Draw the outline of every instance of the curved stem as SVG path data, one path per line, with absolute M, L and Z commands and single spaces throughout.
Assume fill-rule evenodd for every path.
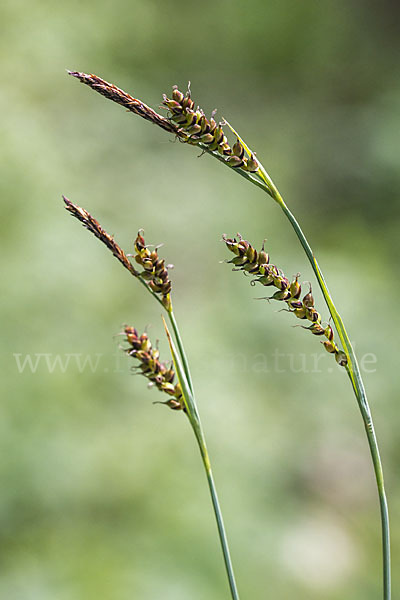
M 201 423 L 193 391 L 190 386 L 183 363 L 182 355 L 185 356 L 183 345 L 178 332 L 178 337 L 180 341 L 180 348 L 179 353 L 176 352 L 174 343 L 164 321 L 167 335 L 175 368 L 182 391 L 185 407 L 185 411 L 194 433 L 199 447 L 208 482 L 222 550 L 226 571 L 228 578 L 232 600 L 239 600 L 239 596 L 236 585 L 222 514 L 217 495 L 216 488 L 212 473 L 210 461 L 206 445 L 205 437 Z M 175 327 L 175 331 L 178 331 L 177 325 L 174 318 Z M 168 313 L 173 316 L 172 308 Z M 188 364 L 187 371 L 189 372 Z
M 295 217 L 286 204 L 272 180 L 264 168 L 260 165 L 259 175 L 265 184 L 265 191 L 278 203 L 291 224 L 306 254 L 315 274 L 326 303 L 335 325 L 348 361 L 346 368 L 360 409 L 367 437 L 374 469 L 378 492 L 380 507 L 382 534 L 383 568 L 383 600 L 390 600 L 391 596 L 390 536 L 388 507 L 384 484 L 383 471 L 379 450 L 371 413 L 366 394 L 357 359 L 342 319 L 335 306 L 320 268 L 308 241 Z

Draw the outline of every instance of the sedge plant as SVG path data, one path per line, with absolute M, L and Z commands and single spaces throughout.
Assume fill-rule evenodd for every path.
M 361 414 L 366 433 L 373 465 L 379 499 L 382 535 L 383 579 L 383 600 L 391 600 L 390 541 L 388 508 L 384 483 L 382 464 L 370 408 L 356 355 L 342 319 L 336 308 L 324 277 L 313 251 L 300 225 L 291 211 L 268 173 L 256 155 L 229 123 L 225 119 L 217 123 L 214 112 L 209 119 L 200 108 L 195 106 L 189 89 L 185 94 L 174 85 L 170 99 L 164 93 L 162 106 L 166 111 L 166 116 L 161 115 L 141 101 L 97 76 L 69 70 L 69 74 L 105 97 L 121 105 L 131 112 L 160 127 L 167 132 L 174 135 L 183 143 L 197 147 L 220 162 L 267 194 L 284 213 L 295 233 L 310 263 L 330 314 L 342 347 L 340 350 L 333 340 L 333 330 L 331 326 L 322 327 L 320 318 L 312 303 L 308 307 L 306 297 L 300 300 L 299 284 L 297 280 L 290 284 L 277 268 L 276 273 L 269 269 L 268 262 L 258 262 L 258 257 L 255 265 L 250 249 L 247 258 L 256 270 L 258 282 L 265 285 L 273 285 L 279 289 L 273 298 L 286 302 L 287 308 L 299 318 L 310 320 L 310 332 L 325 337 L 325 349 L 334 355 L 339 365 L 343 367 L 347 374 Z M 227 242 L 228 247 L 240 257 L 240 239 Z M 234 136 L 234 143 L 229 143 L 228 135 Z M 271 277 L 271 281 L 267 283 L 265 277 Z
M 131 262 L 130 257 L 101 226 L 97 220 L 86 210 L 74 204 L 63 196 L 65 206 L 69 213 L 79 221 L 105 245 L 133 277 L 137 279 L 166 312 L 175 337 L 176 346 L 163 316 L 163 321 L 172 357 L 173 365 L 160 361 L 158 348 L 152 345 L 147 333 L 139 335 L 135 327 L 125 326 L 122 333 L 128 346 L 124 348 L 125 353 L 137 361 L 135 370 L 148 379 L 149 385 L 154 386 L 169 398 L 162 403 L 176 411 L 182 411 L 187 417 L 194 433 L 200 452 L 210 492 L 232 600 L 240 600 L 236 583 L 223 519 L 217 493 L 204 433 L 197 406 L 189 366 L 173 309 L 171 294 L 172 286 L 165 260 L 159 256 L 157 247 L 152 249 L 146 244 L 142 230 L 139 231 L 134 244 L 135 252 L 133 256 L 136 266 Z

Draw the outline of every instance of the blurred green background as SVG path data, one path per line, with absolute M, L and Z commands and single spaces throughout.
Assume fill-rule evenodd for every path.
M 191 365 L 242 598 L 373 600 L 381 597 L 380 529 L 376 489 L 362 423 L 346 376 L 323 351 L 316 338 L 294 326 L 295 320 L 274 305 L 252 300 L 266 291 L 250 287 L 242 275 L 219 263 L 229 255 L 220 241 L 221 234 L 240 232 L 258 246 L 265 237 L 272 260 L 290 276 L 300 270 L 303 280 L 313 279 L 296 237 L 278 208 L 263 193 L 197 150 L 172 141 L 173 137 L 117 107 L 66 75 L 65 68 L 99 74 L 156 108 L 174 83 L 184 89 L 190 79 L 193 97 L 209 114 L 216 106 L 257 152 L 309 236 L 365 368 L 364 374 L 383 455 L 392 522 L 394 588 L 399 587 L 400 518 L 398 372 L 399 153 L 400 106 L 398 2 L 334 1 L 165 2 L 126 0 L 58 3 L 5 0 L 0 7 L 1 89 L 1 148 L 0 152 L 2 305 L 1 491 L 0 495 L 1 559 L 0 596 L 12 600 L 223 599 L 229 596 L 206 483 L 195 442 L 183 415 L 151 403 L 160 396 L 130 372 L 130 364 L 117 347 L 123 322 L 148 330 L 168 358 L 158 306 L 101 245 L 63 211 L 61 193 L 87 209 L 129 250 L 139 227 L 145 228 L 147 241 L 165 244 L 161 252 L 173 264 L 174 304 Z M 328 315 L 316 290 L 317 303 L 325 319 Z M 30 355 L 34 367 L 19 368 Z

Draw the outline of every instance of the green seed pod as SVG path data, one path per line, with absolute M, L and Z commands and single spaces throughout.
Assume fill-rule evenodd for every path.
M 299 309 L 303 307 L 302 303 L 300 300 L 294 299 L 289 299 L 288 302 L 289 307 L 293 309 Z M 305 315 L 305 311 L 304 309 L 304 313 Z
M 219 124 L 215 129 L 213 134 L 216 143 L 219 144 L 222 142 L 224 137 L 224 133 L 222 128 Z
M 324 335 L 325 330 L 324 329 L 319 323 L 315 322 L 309 327 L 303 327 L 304 329 L 308 329 L 312 334 L 317 335 Z
M 181 410 L 183 409 L 183 405 L 182 407 L 181 402 L 175 399 L 170 399 L 170 400 L 163 402 L 154 402 L 158 404 L 163 404 L 168 406 L 173 410 Z
M 202 135 L 210 132 L 210 127 L 209 123 L 204 114 L 200 117 L 199 124 L 201 127 L 201 133 Z
M 244 154 L 244 148 L 240 142 L 238 138 L 236 142 L 233 146 L 232 149 L 232 153 L 240 158 L 243 158 Z
M 157 349 L 153 349 L 151 353 L 153 362 L 154 361 L 158 361 L 160 354 L 159 350 Z M 157 369 L 160 371 L 166 370 L 164 368 L 164 365 L 161 365 L 160 362 L 157 366 Z
M 295 278 L 290 285 L 291 297 L 295 299 L 299 299 L 301 292 L 301 286 L 299 282 L 298 283 L 299 274 L 295 276 Z
M 182 124 L 186 123 L 186 115 L 184 114 L 172 114 L 171 116 L 171 120 L 172 120 L 179 125 L 184 125 Z
M 236 156 L 233 155 L 228 158 L 227 158 L 226 162 L 232 167 L 237 168 L 242 166 L 243 164 L 243 160 L 237 156 Z
M 246 251 L 246 257 L 250 263 L 255 263 L 257 260 L 257 251 L 251 246 L 249 246 Z
M 346 354 L 342 351 L 338 351 L 335 355 L 336 362 L 341 366 L 347 366 L 348 361 L 347 358 Z
M 319 322 L 321 321 L 321 317 L 317 311 L 314 308 L 310 307 L 306 307 L 306 315 L 307 319 L 313 322 Z M 304 305 L 304 300 L 303 303 Z
M 237 257 L 229 261 L 228 260 L 229 264 L 232 264 L 239 267 L 245 265 L 246 263 L 246 258 L 242 256 L 237 256 Z
M 306 309 L 303 307 L 299 308 L 295 308 L 293 311 L 293 312 L 297 318 L 302 319 L 306 319 Z
M 314 307 L 314 299 L 312 293 L 311 287 L 310 285 L 310 290 L 303 298 L 303 304 L 307 307 Z
M 268 265 L 269 261 L 269 257 L 268 253 L 266 253 L 264 249 L 260 251 L 258 255 L 258 263 L 260 266 L 263 265 Z
M 188 127 L 197 123 L 197 116 L 195 112 L 191 110 L 188 110 L 186 114 L 186 126 Z
M 258 271 L 258 267 L 256 263 L 247 263 L 243 268 L 242 270 L 251 274 L 259 272 Z
M 168 310 L 170 310 L 172 305 L 171 302 L 171 300 L 169 294 L 167 295 L 162 297 L 162 303 L 164 307 Z
M 168 99 L 166 95 L 164 93 L 163 98 L 163 104 L 165 104 L 168 108 L 173 110 L 174 109 L 182 110 L 182 108 L 180 104 L 177 101 Z
M 172 288 L 172 282 L 168 280 L 168 282 L 165 282 L 163 286 L 163 294 L 165 295 L 169 294 Z
M 281 290 L 286 290 L 289 286 L 289 280 L 285 277 L 281 275 L 277 274 L 274 277 L 274 285 Z M 288 298 L 290 298 L 290 290 L 288 290 L 289 296 L 288 294 Z
M 149 288 L 153 291 L 153 292 L 158 293 L 162 291 L 162 288 L 152 280 L 148 283 Z
M 196 135 L 200 133 L 201 131 L 201 127 L 200 125 L 195 123 L 195 124 L 192 125 L 186 128 L 187 133 L 190 135 Z
M 208 122 L 210 128 L 209 132 L 213 135 L 217 126 L 216 122 L 213 117 L 211 117 Z
M 332 341 L 334 336 L 333 330 L 331 326 L 329 325 L 328 324 L 324 331 L 325 336 L 327 337 L 329 341 Z
M 268 287 L 273 285 L 273 276 L 266 271 L 266 273 L 260 277 L 258 277 L 254 279 L 250 282 L 253 287 L 257 282 L 262 284 L 263 286 Z
M 182 102 L 181 104 L 182 104 L 183 109 L 188 110 L 192 110 L 194 106 L 194 103 L 189 96 L 186 96 Z
M 212 143 L 214 140 L 213 135 L 209 133 L 205 133 L 199 137 L 199 141 L 205 144 L 212 144 Z
M 338 352 L 338 349 L 335 343 L 332 341 L 327 340 L 327 341 L 322 342 L 324 346 L 328 353 L 334 353 Z
M 217 150 L 218 146 L 217 142 L 215 140 L 209 145 L 208 149 L 209 151 L 213 151 Z
M 276 292 L 268 299 L 271 299 L 281 301 L 286 301 L 289 297 L 290 299 L 290 292 L 288 289 L 284 289 Z
M 147 281 L 151 281 L 153 277 L 153 275 L 152 271 L 148 271 L 150 272 L 143 271 L 140 275 L 143 279 Z
M 177 102 L 181 104 L 184 99 L 184 94 L 180 91 L 179 90 L 177 86 L 173 86 L 172 98 Z
M 258 161 L 256 159 L 254 153 L 253 153 L 247 161 L 247 166 L 246 170 L 250 172 L 254 172 L 258 171 L 259 167 Z
M 147 259 L 142 262 L 142 264 L 143 268 L 147 271 L 153 271 L 153 263 L 151 260 Z
M 174 379 L 175 375 L 175 374 L 172 368 L 170 368 L 165 371 L 164 377 L 167 382 L 172 383 Z
M 141 348 L 141 350 L 144 352 L 148 352 L 150 349 L 151 351 L 151 343 L 146 333 L 143 333 L 140 338 Z

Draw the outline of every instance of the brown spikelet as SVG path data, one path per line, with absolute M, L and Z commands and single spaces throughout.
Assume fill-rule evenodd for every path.
M 88 74 L 77 71 L 66 71 L 71 75 L 103 96 L 124 107 L 129 111 L 157 125 L 166 131 L 175 134 L 181 141 L 192 145 L 196 145 L 204 152 L 208 152 L 230 167 L 242 172 L 256 173 L 259 169 L 259 164 L 254 153 L 250 153 L 246 157 L 244 147 L 238 138 L 232 149 L 223 130 L 224 121 L 218 123 L 214 120 L 215 110 L 210 118 L 206 117 L 203 111 L 199 107 L 195 108 L 189 89 L 186 96 L 174 85 L 171 99 L 163 95 L 163 107 L 169 110 L 169 116 L 165 118 L 140 100 L 133 97 L 116 86 L 93 74 Z
M 97 220 L 86 210 L 74 204 L 67 198 L 63 196 L 65 206 L 69 213 L 77 219 L 92 233 L 101 241 L 102 241 L 113 254 L 132 275 L 140 279 L 143 284 L 157 297 L 166 310 L 171 311 L 172 309 L 171 295 L 172 283 L 169 278 L 168 269 L 171 265 L 166 265 L 165 260 L 159 257 L 157 248 L 150 250 L 146 244 L 143 235 L 143 230 L 140 230 L 135 241 L 135 261 L 142 267 L 143 271 L 138 271 L 129 260 L 128 256 L 109 234 L 102 228 Z
M 159 360 L 159 353 L 158 349 L 153 347 L 146 332 L 139 336 L 137 330 L 133 327 L 125 326 L 124 331 L 125 339 L 129 346 L 124 351 L 130 356 L 136 359 L 139 363 L 135 370 L 140 373 L 148 379 L 151 385 L 155 385 L 160 391 L 165 393 L 170 397 L 164 404 L 175 410 L 184 410 L 184 406 L 181 388 L 179 382 L 174 383 L 175 377 L 175 373 L 172 367 Z
M 88 211 L 74 204 L 67 198 L 63 196 L 66 209 L 68 212 L 82 223 L 86 229 L 93 233 L 98 239 L 104 243 L 107 247 L 120 262 L 133 276 L 138 277 L 139 273 L 133 266 L 125 253 L 115 241 L 112 236 L 107 233 L 100 225 L 97 220 L 92 217 Z
M 116 86 L 108 82 L 93 74 L 88 74 L 76 71 L 68 71 L 68 74 L 78 79 L 98 93 L 124 107 L 129 111 L 157 125 L 170 133 L 177 133 L 178 127 L 167 119 L 156 112 L 141 101 L 133 97 Z
M 323 336 L 328 339 L 322 342 L 327 352 L 334 354 L 336 360 L 340 366 L 347 366 L 347 359 L 345 353 L 338 348 L 333 339 L 334 335 L 332 328 L 329 324 L 325 327 L 321 325 L 321 316 L 314 307 L 314 300 L 311 290 L 301 299 L 301 286 L 298 273 L 291 283 L 277 266 L 270 264 L 269 256 L 265 251 L 263 243 L 261 251 L 257 251 L 248 241 L 243 239 L 241 235 L 237 233 L 237 238 L 227 238 L 225 233 L 222 237 L 227 247 L 236 256 L 229 262 L 235 266 L 234 270 L 241 270 L 254 276 L 251 282 L 253 286 L 257 282 L 265 286 L 272 286 L 279 290 L 266 299 L 271 300 L 284 301 L 288 307 L 288 311 L 293 313 L 296 317 L 302 320 L 307 320 L 312 324 L 306 328 L 314 335 Z

